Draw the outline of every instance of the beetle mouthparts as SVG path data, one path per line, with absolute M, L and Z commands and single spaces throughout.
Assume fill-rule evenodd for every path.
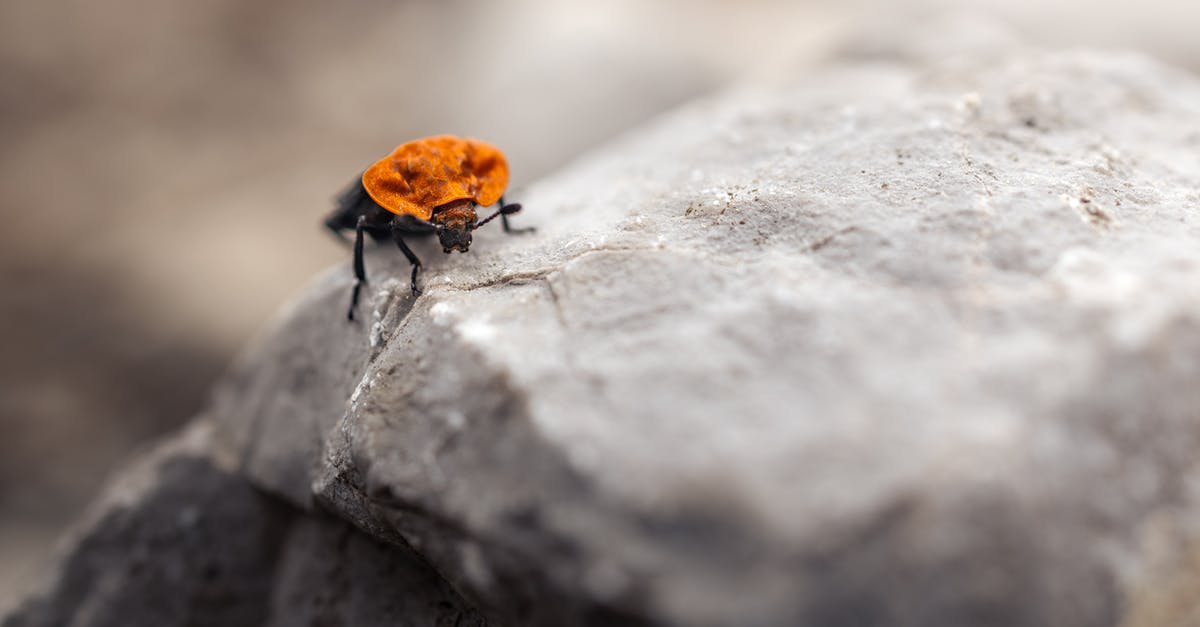
M 446 253 L 456 250 L 463 252 L 468 251 L 472 238 L 470 231 L 466 230 L 464 225 L 456 225 L 461 228 L 446 228 L 438 233 L 441 245 Z

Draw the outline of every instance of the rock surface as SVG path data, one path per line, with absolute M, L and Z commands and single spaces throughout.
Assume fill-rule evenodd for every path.
M 254 512 L 241 530 L 300 515 L 286 539 L 256 547 L 282 566 L 239 617 L 291 610 L 318 625 L 319 605 L 357 599 L 364 613 L 336 610 L 343 622 L 375 625 L 430 605 L 390 606 L 385 590 L 418 587 L 421 575 L 380 576 L 411 547 L 500 625 L 1004 625 L 1187 625 L 1200 593 L 1200 258 L 1200 80 L 1141 57 L 1080 51 L 918 59 L 907 65 L 860 61 L 779 85 L 747 87 L 690 105 L 527 190 L 518 223 L 539 226 L 535 236 L 507 237 L 496 228 L 480 232 L 470 254 L 447 257 L 422 242 L 424 294 L 414 299 L 407 289 L 408 266 L 394 249 L 378 248 L 368 256 L 369 285 L 358 325 L 343 318 L 352 279 L 346 264 L 321 277 L 242 358 L 213 398 L 211 461 L 312 515 L 284 514 L 223 469 L 214 479 Z M 447 612 L 466 606 L 430 572 L 423 597 L 445 599 Z M 386 551 L 318 516 L 330 511 L 396 550 Z
M 533 238 L 481 232 L 470 255 L 447 257 L 422 244 L 424 295 L 408 295 L 403 257 L 386 247 L 370 254 L 366 324 L 342 320 L 351 280 L 346 266 L 325 275 L 242 362 L 215 402 L 221 445 L 257 484 L 303 507 L 325 506 L 377 538 L 410 543 L 456 584 L 510 624 L 849 625 L 1133 625 L 1162 608 L 1146 582 L 1180 579 L 1196 565 L 1178 553 L 1198 540 L 1200 418 L 1200 82 L 1140 56 L 1083 52 L 1010 54 L 983 62 L 952 58 L 920 66 L 858 63 L 780 86 L 743 88 L 687 107 L 528 190 L 519 222 L 540 227 Z
M 4 627 L 111 626 L 129 627 L 303 625 L 392 625 L 418 627 L 465 627 L 485 625 L 483 619 L 415 554 L 370 540 L 345 523 L 320 515 L 308 515 L 254 490 L 244 478 L 219 467 L 210 456 L 210 425 L 199 421 L 173 441 L 166 442 L 116 479 L 75 532 L 57 569 L 38 596 L 28 600 L 3 621 Z

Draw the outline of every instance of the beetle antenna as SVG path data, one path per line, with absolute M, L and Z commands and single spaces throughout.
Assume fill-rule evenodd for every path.
M 487 223 L 502 215 L 505 216 L 514 214 L 520 211 L 522 207 L 522 205 L 518 203 L 511 203 L 513 204 L 503 205 L 495 212 L 472 226 L 472 230 L 477 229 Z

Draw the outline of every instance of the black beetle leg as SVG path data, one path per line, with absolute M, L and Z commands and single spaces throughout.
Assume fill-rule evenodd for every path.
M 419 259 L 406 244 L 401 234 L 401 227 L 395 220 L 392 224 L 392 233 L 395 241 L 401 251 L 412 265 L 411 282 L 411 290 L 414 295 L 420 294 L 421 292 L 417 285 L 417 276 L 422 264 Z
M 494 213 L 479 221 L 472 226 L 472 230 L 477 229 L 482 226 L 498 217 L 501 217 L 505 233 L 518 234 L 536 231 L 535 227 L 530 227 L 519 229 L 513 229 L 509 224 L 507 216 L 519 212 L 522 207 L 519 203 L 510 204 L 506 204 L 502 196 L 499 202 L 499 207 Z
M 521 204 L 507 205 L 502 195 L 499 201 L 500 207 L 498 211 L 501 217 L 502 226 L 505 233 L 514 234 L 532 233 L 536 231 L 536 227 L 512 228 L 509 223 L 508 216 L 519 211 L 521 207 Z
M 354 321 L 354 314 L 362 285 L 367 283 L 363 254 L 363 233 L 366 220 L 366 216 L 359 216 L 356 225 L 356 233 L 354 245 L 353 270 L 356 278 L 356 282 L 353 288 L 351 302 L 347 317 L 349 321 Z

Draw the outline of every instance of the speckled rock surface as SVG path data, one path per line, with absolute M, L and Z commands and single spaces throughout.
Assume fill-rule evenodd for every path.
M 415 300 L 406 289 L 407 265 L 390 247 L 370 253 L 365 323 L 345 323 L 349 265 L 324 275 L 243 360 L 215 398 L 220 450 L 259 486 L 303 507 L 326 507 L 379 539 L 408 542 L 454 583 L 510 624 L 833 625 L 1172 625 L 1195 597 L 1200 428 L 1200 81 L 1137 55 L 1081 52 L 996 54 L 981 62 L 955 57 L 906 65 L 859 62 L 769 86 L 747 87 L 690 105 L 528 189 L 519 223 L 539 226 L 533 237 L 480 232 L 470 254 L 449 257 L 422 243 L 425 293 Z
M 201 421 L 149 453 L 114 479 L 62 548 L 60 562 L 37 592 L 1 621 L 5 627 L 100 626 L 128 627 L 306 625 L 391 625 L 411 627 L 479 627 L 486 624 L 482 617 L 412 551 L 375 542 L 341 521 L 319 514 L 309 515 L 253 489 L 246 479 L 223 468 L 211 458 L 210 425 Z

